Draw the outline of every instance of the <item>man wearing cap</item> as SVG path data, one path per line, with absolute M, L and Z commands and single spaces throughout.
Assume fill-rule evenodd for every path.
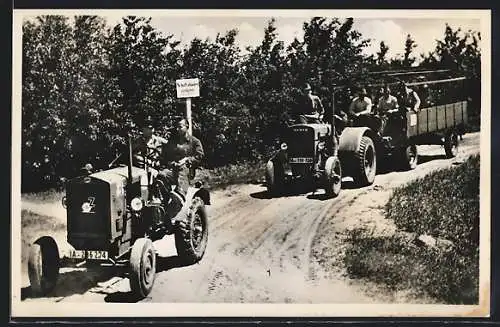
M 185 195 L 189 186 L 190 182 L 195 176 L 195 169 L 199 166 L 204 155 L 204 150 L 200 140 L 188 133 L 188 123 L 185 119 L 181 119 L 176 126 L 176 133 L 169 139 L 168 143 L 162 145 L 162 152 L 160 162 L 164 169 L 159 172 L 159 175 L 167 180 L 169 184 L 178 186 L 181 192 Z
M 320 122 L 323 114 L 324 110 L 321 100 L 317 95 L 312 94 L 312 89 L 309 83 L 306 83 L 303 88 L 303 92 L 302 96 L 299 101 L 296 108 L 295 113 L 297 120 L 301 123 L 316 122 Z

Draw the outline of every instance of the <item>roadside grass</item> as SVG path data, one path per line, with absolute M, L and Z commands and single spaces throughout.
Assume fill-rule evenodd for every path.
M 22 245 L 21 249 L 22 267 L 26 270 L 29 253 L 30 245 L 39 237 L 47 235 L 47 231 L 51 231 L 51 236 L 64 233 L 66 230 L 66 225 L 55 218 L 47 216 L 42 216 L 27 210 L 21 210 L 21 237 Z
M 479 276 L 479 156 L 473 156 L 460 166 L 437 171 L 397 189 L 393 193 L 385 208 L 386 218 L 393 220 L 399 230 L 396 234 L 388 236 L 379 236 L 368 230 L 356 229 L 349 234 L 348 245 L 344 259 L 348 275 L 352 278 L 360 278 L 381 284 L 391 290 L 409 290 L 417 296 L 428 295 L 443 303 L 452 304 L 471 304 L 478 303 Z M 421 235 L 430 235 L 437 241 L 447 242 L 449 248 L 425 245 L 415 240 Z
M 64 191 L 59 189 L 52 189 L 41 192 L 35 193 L 23 193 L 22 196 L 22 200 L 28 201 L 36 203 L 45 203 L 60 202 L 63 195 Z
M 207 188 L 213 190 L 222 189 L 230 185 L 239 184 L 261 183 L 264 181 L 265 163 L 260 162 L 256 163 L 248 162 L 247 163 L 233 164 L 211 169 L 199 169 L 196 174 L 196 180 L 202 181 Z

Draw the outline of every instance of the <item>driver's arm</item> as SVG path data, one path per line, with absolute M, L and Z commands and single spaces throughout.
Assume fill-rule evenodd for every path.
M 192 151 L 191 156 L 188 157 L 188 160 L 191 165 L 195 167 L 199 166 L 204 155 L 204 150 L 200 140 L 196 138 L 192 138 L 191 145 L 191 147 Z

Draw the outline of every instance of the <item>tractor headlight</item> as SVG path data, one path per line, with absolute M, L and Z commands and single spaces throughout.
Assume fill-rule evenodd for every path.
M 282 151 L 286 151 L 288 147 L 286 143 L 282 143 L 280 147 Z
M 133 211 L 138 211 L 142 210 L 143 206 L 143 201 L 138 197 L 136 197 L 132 199 L 131 203 L 131 207 Z
M 63 196 L 61 200 L 62 205 L 65 209 L 67 206 L 67 200 L 66 196 Z
M 319 151 L 323 151 L 325 148 L 325 142 L 319 142 L 317 146 L 317 150 Z

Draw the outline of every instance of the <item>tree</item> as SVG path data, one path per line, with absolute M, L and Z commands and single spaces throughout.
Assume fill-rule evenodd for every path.
M 380 44 L 379 52 L 377 52 L 377 57 L 376 62 L 382 71 L 388 64 L 386 56 L 389 50 L 389 48 L 385 43 L 384 41 L 381 41 Z
M 415 41 L 411 36 L 412 35 L 408 34 L 405 43 L 405 47 L 404 56 L 402 64 L 402 66 L 406 68 L 410 68 L 414 63 L 416 60 L 415 58 L 411 56 L 413 52 L 413 49 L 417 47 L 417 45 Z
M 41 16 L 32 21 L 23 22 L 23 73 L 22 96 L 22 155 L 23 167 L 22 174 L 24 187 L 29 188 L 54 186 L 57 181 L 55 178 L 57 169 L 64 160 L 64 156 L 59 156 L 59 151 L 65 144 L 65 115 L 70 99 L 67 92 L 75 81 L 71 73 L 72 31 L 66 16 Z

